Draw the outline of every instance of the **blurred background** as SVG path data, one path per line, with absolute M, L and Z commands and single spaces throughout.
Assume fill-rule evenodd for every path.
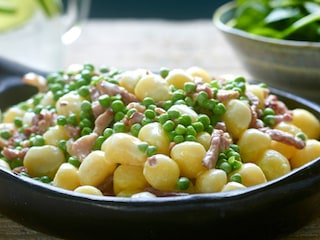
M 174 20 L 204 19 L 210 19 L 212 16 L 213 10 L 227 1 L 225 0 L 202 0 L 198 1 L 190 0 L 163 0 L 159 1 L 141 0 L 137 1 L 131 0 L 124 0 L 120 1 L 116 0 L 91 0 L 91 7 L 89 15 L 90 18 L 160 18 Z

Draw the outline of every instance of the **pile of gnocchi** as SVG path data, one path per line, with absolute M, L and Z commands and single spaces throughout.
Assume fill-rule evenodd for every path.
M 31 72 L 22 77 L 22 81 L 38 89 L 37 93 L 26 100 L 10 107 L 2 113 L 0 127 L 0 167 L 13 171 L 16 175 L 26 176 L 50 185 L 79 193 L 103 196 L 146 198 L 221 192 L 248 188 L 280 177 L 320 156 L 320 123 L 314 114 L 305 109 L 290 109 L 263 84 L 251 84 L 242 76 L 222 76 L 212 77 L 206 70 L 196 66 L 185 69 L 174 69 L 162 68 L 155 72 L 147 69 L 121 70 L 104 66 L 97 68 L 91 64 L 72 65 L 64 71 L 51 73 L 45 77 Z

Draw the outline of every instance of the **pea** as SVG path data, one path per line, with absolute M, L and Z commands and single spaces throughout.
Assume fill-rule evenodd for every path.
M 175 126 L 175 123 L 171 120 L 166 121 L 163 125 L 163 129 L 167 132 L 172 132 L 170 131 L 174 130 Z
M 104 136 L 98 136 L 94 144 L 93 149 L 94 150 L 100 150 L 101 148 L 102 143 L 105 141 L 106 137 Z
M 140 123 L 136 123 L 132 125 L 130 129 L 130 131 L 132 135 L 137 137 L 141 128 L 142 128 L 142 125 Z
M 99 104 L 104 107 L 109 107 L 111 102 L 111 99 L 109 95 L 105 94 L 103 95 L 101 95 L 98 99 Z
M 90 112 L 92 111 L 92 107 L 90 102 L 88 100 L 84 100 L 81 104 L 81 111 L 86 112 Z
M 178 124 L 175 129 L 176 134 L 179 135 L 184 135 L 186 133 L 186 129 L 185 126 L 181 125 L 183 124 Z
M 168 75 L 170 71 L 170 69 L 165 67 L 162 67 L 160 70 L 160 75 L 162 78 L 166 78 Z
M 156 104 L 155 103 L 155 102 L 153 98 L 149 97 L 145 97 L 142 102 L 143 105 L 147 107 L 150 105 Z
M 0 133 L 0 137 L 4 139 L 8 139 L 11 138 L 12 135 L 10 131 L 8 130 L 1 130 Z
M 124 132 L 126 132 L 126 127 L 124 123 L 120 122 L 116 122 L 113 126 L 113 129 L 115 133 Z
M 40 135 L 36 135 L 30 138 L 30 145 L 33 146 L 42 146 L 46 143 L 45 142 L 44 138 Z
M 197 133 L 202 132 L 204 130 L 204 126 L 202 122 L 198 121 L 193 123 L 192 124 L 193 128 L 195 129 Z
M 241 183 L 242 183 L 242 178 L 240 174 L 238 173 L 236 173 L 230 176 L 230 181 Z
M 125 113 L 121 112 L 116 112 L 115 116 L 114 117 L 114 121 L 117 122 L 121 120 L 125 117 Z
M 184 136 L 182 135 L 176 135 L 173 137 L 173 141 L 176 143 L 180 143 L 185 141 Z
M 180 112 L 176 110 L 168 110 L 167 113 L 169 117 L 169 118 L 174 119 L 176 119 L 180 117 Z
M 84 127 L 81 131 L 81 136 L 88 135 L 88 134 L 92 133 L 92 129 L 89 127 Z
M 185 98 L 184 91 L 180 89 L 179 89 L 175 91 L 174 91 L 172 95 L 172 101 L 175 102 L 179 100 L 181 100 Z
M 218 115 L 222 115 L 226 112 L 226 108 L 223 103 L 220 103 L 216 104 L 216 105 L 213 110 L 214 113 Z
M 146 153 L 148 157 L 152 156 L 157 153 L 157 147 L 155 146 L 148 146 L 146 150 Z
M 67 147 L 67 141 L 65 140 L 59 140 L 58 144 L 58 148 L 64 152 L 66 152 L 67 148 L 66 145 Z
M 232 165 L 226 161 L 224 162 L 223 162 L 217 167 L 223 170 L 228 174 L 232 171 Z
M 209 96 L 208 98 L 208 94 L 204 91 L 203 91 L 199 92 L 199 93 L 196 99 L 199 105 L 202 106 L 206 106 L 206 101 L 207 103 Z
M 83 97 L 87 97 L 90 93 L 90 91 L 88 86 L 81 86 L 78 90 L 78 94 Z
M 144 113 L 146 117 L 150 119 L 154 119 L 156 115 L 155 111 L 154 111 L 150 109 L 146 109 Z
M 111 103 L 111 107 L 114 112 L 118 112 L 126 110 L 125 109 L 125 103 L 124 105 L 123 101 L 119 100 L 115 100 Z
M 191 125 L 192 121 L 192 118 L 188 115 L 184 114 L 178 118 L 178 124 L 182 124 L 183 126 L 187 126 Z
M 190 186 L 190 180 L 187 178 L 185 177 L 181 177 L 177 180 L 176 185 L 179 190 L 185 190 L 189 188 Z
M 114 132 L 112 128 L 106 128 L 103 133 L 103 137 L 106 138 L 110 137 L 113 133 Z
M 196 91 L 196 84 L 192 82 L 186 82 L 184 85 L 184 91 L 187 93 L 192 93 Z
M 67 118 L 65 116 L 61 115 L 59 115 L 56 120 L 57 121 L 57 125 L 61 126 L 65 126 L 63 125 L 67 124 Z
M 163 125 L 165 122 L 169 120 L 169 118 L 168 114 L 163 114 L 159 116 L 158 119 L 159 123 Z
M 68 159 L 68 163 L 69 163 L 78 168 L 79 167 L 81 163 L 76 157 L 72 156 L 71 155 Z
M 211 122 L 209 117 L 208 116 L 204 114 L 200 114 L 198 118 L 198 122 L 201 122 L 203 125 L 205 130 L 208 126 L 209 126 Z

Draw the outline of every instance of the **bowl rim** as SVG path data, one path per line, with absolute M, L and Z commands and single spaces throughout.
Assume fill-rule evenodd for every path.
M 288 46 L 300 48 L 315 48 L 320 50 L 320 42 L 301 41 L 293 40 L 288 40 L 278 39 L 256 35 L 247 32 L 243 30 L 237 29 L 227 25 L 221 19 L 222 16 L 228 12 L 229 12 L 235 9 L 235 5 L 236 5 L 235 1 L 231 1 L 222 5 L 215 10 L 213 14 L 212 19 L 214 24 L 220 31 L 245 38 L 255 41 L 263 42 L 275 45 Z

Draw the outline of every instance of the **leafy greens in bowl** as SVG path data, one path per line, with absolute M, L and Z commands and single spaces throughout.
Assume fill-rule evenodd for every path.
M 248 7 L 240 6 L 248 14 L 241 17 L 237 15 L 240 10 L 237 7 L 237 2 L 229 2 L 223 5 L 216 10 L 213 15 L 213 22 L 215 26 L 223 35 L 238 55 L 241 62 L 251 76 L 253 81 L 266 83 L 272 87 L 291 92 L 314 101 L 320 102 L 320 96 L 318 90 L 320 86 L 320 42 L 311 41 L 281 39 L 268 36 L 263 36 L 252 33 L 264 29 L 264 32 L 273 32 L 275 31 L 265 25 L 264 18 L 259 22 L 262 14 L 258 14 L 258 9 L 264 9 L 269 0 L 263 5 L 261 1 L 257 1 L 257 5 L 253 4 L 254 1 L 242 1 L 247 3 Z M 298 31 L 306 36 L 310 33 L 305 31 Z M 234 27 L 242 25 L 244 29 Z M 311 26 L 317 25 L 319 23 L 315 22 Z M 294 23 L 290 28 L 296 27 Z
M 295 1 L 297 0 L 273 0 L 269 1 L 261 0 L 246 0 L 248 1 L 239 0 L 235 2 L 235 9 L 236 7 L 234 18 L 227 24 L 230 26 L 257 35 L 279 39 L 300 41 L 319 42 L 320 40 L 320 0 L 315 0 L 311 1 L 307 0 Z

